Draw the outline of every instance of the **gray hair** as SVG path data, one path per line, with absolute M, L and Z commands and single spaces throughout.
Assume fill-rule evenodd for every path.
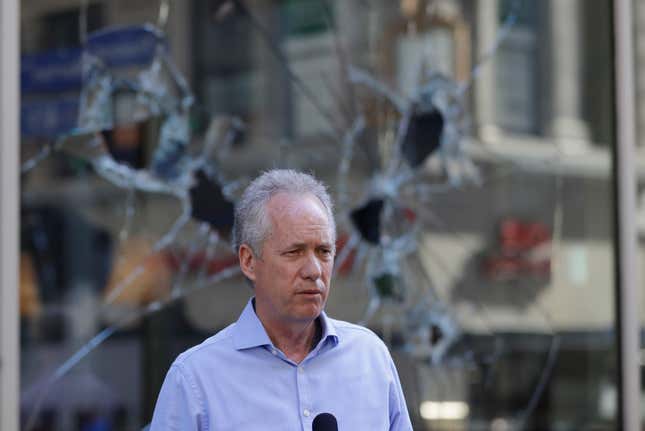
M 318 198 L 326 211 L 331 228 L 332 238 L 334 244 L 336 239 L 336 228 L 333 213 L 333 204 L 324 184 L 311 175 L 293 170 L 283 169 L 273 169 L 265 172 L 251 182 L 244 191 L 235 208 L 233 235 L 233 244 L 236 254 L 242 244 L 247 244 L 257 256 L 261 255 L 262 244 L 271 230 L 270 221 L 266 214 L 266 204 L 271 197 L 279 193 L 298 194 L 312 194 Z

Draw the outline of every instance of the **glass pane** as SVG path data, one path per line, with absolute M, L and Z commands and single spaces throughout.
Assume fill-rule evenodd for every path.
M 65 7 L 53 1 L 22 9 L 21 371 L 21 407 L 23 430 L 137 430 L 149 423 L 160 386 L 175 356 L 235 321 L 253 291 L 241 275 L 230 242 L 233 204 L 249 181 L 263 170 L 281 166 L 313 172 L 327 183 L 335 199 L 339 241 L 334 284 L 326 309 L 332 317 L 366 325 L 386 342 L 396 362 L 415 430 L 618 430 L 617 410 L 612 197 L 613 106 L 610 1 L 295 0 L 246 2 L 205 0 L 171 2 L 166 26 L 143 25 L 158 20 L 159 1 L 103 2 Z

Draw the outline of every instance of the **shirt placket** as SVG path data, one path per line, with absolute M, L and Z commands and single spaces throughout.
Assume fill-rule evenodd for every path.
M 304 362 L 295 367 L 299 404 L 299 414 L 301 418 L 302 431 L 307 431 L 312 429 L 313 413 L 313 406 L 307 372 L 307 368 Z

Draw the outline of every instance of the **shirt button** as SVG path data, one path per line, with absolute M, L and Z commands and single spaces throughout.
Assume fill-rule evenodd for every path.
M 309 417 L 310 415 L 310 411 L 308 409 L 304 409 L 303 414 L 305 417 Z
M 298 371 L 301 375 L 304 371 L 304 367 L 303 366 L 299 366 L 298 369 Z
M 277 355 L 277 351 L 275 349 L 271 349 L 271 353 L 274 355 Z

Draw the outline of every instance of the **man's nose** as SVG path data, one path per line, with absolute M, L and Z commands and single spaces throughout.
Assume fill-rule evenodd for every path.
M 305 260 L 301 268 L 301 276 L 304 278 L 314 280 L 314 281 L 320 278 L 322 274 L 322 268 L 321 264 L 317 258 L 314 253 L 308 253 L 305 258 Z

